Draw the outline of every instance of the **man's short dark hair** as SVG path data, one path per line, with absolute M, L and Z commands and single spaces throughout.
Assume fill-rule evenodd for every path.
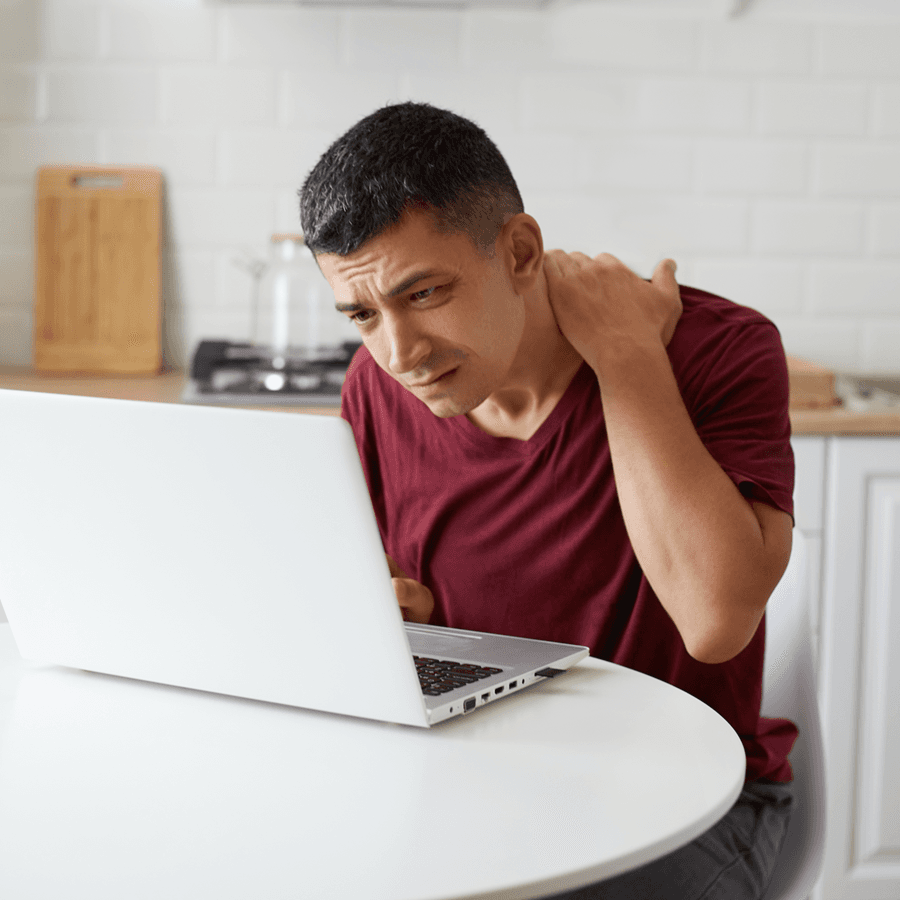
M 346 256 L 397 222 L 406 211 L 420 209 L 431 214 L 439 229 L 465 233 L 479 249 L 489 254 L 504 223 L 511 216 L 525 210 L 511 170 L 496 146 L 479 126 L 457 114 L 425 104 L 409 102 L 382 108 L 364 118 L 331 145 L 312 170 L 299 193 L 301 226 L 307 246 L 316 254 L 326 252 Z

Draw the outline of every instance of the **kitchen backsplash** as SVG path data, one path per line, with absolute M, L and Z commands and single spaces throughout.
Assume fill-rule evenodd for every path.
M 264 255 L 272 231 L 297 230 L 296 189 L 322 150 L 360 116 L 387 102 L 412 98 L 452 108 L 479 121 L 504 151 L 549 246 L 617 254 L 645 275 L 665 255 L 678 259 L 680 279 L 763 310 L 780 326 L 788 352 L 834 367 L 867 371 L 900 370 L 900 14 L 896 4 L 871 0 L 758 0 L 746 15 L 730 20 L 724 0 L 630 0 L 558 4 L 539 10 L 388 8 L 158 0 L 0 0 L 0 364 L 27 364 L 31 355 L 33 176 L 44 163 L 151 164 L 163 169 L 166 180 L 164 280 L 167 360 L 182 366 L 201 337 L 248 338 L 251 283 L 235 258 Z

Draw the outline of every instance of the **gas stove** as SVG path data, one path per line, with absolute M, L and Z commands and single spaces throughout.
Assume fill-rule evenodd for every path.
M 276 355 L 268 348 L 248 343 L 218 340 L 204 340 L 199 343 L 192 360 L 189 381 L 181 397 L 182 401 L 194 403 L 264 405 L 339 406 L 341 388 L 347 368 L 353 355 L 361 344 L 353 341 L 308 353 L 292 348 L 284 355 Z

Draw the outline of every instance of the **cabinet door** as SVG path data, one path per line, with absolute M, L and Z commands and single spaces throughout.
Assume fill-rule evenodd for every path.
M 828 788 L 828 830 L 822 886 L 824 900 L 896 900 L 900 895 L 900 645 L 900 440 L 893 438 L 834 438 L 829 452 L 820 672 Z

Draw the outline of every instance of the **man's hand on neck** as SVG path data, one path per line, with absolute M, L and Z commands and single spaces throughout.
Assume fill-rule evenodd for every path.
M 602 384 L 604 366 L 615 365 L 617 355 L 636 349 L 658 348 L 668 346 L 682 311 L 679 288 L 674 276 L 675 264 L 671 259 L 658 263 L 650 282 L 645 281 L 610 254 L 602 254 L 592 259 L 583 254 L 553 250 L 546 253 L 544 264 L 550 303 L 561 332 L 594 370 Z

